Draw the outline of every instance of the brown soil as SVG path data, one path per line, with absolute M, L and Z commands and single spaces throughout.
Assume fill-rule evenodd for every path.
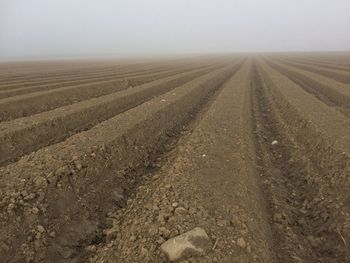
M 311 73 L 295 62 L 303 56 L 281 56 L 282 59 L 261 57 L 223 57 L 120 64 L 109 62 L 58 64 L 49 66 L 24 64 L 0 66 L 0 88 L 27 90 L 26 94 L 12 97 L 8 99 L 24 96 L 27 100 L 14 99 L 13 108 L 4 107 L 0 114 L 0 119 L 9 121 L 0 123 L 0 190 L 0 262 L 12 263 L 33 262 L 91 263 L 114 262 L 168 262 L 160 248 L 161 244 L 171 238 L 197 227 L 204 228 L 214 246 L 206 253 L 187 258 L 186 262 L 350 262 L 350 194 L 350 120 L 347 86 L 321 71 Z M 127 84 L 107 93 L 109 78 L 113 72 L 129 75 Z M 70 85 L 71 81 L 86 81 L 80 89 Z M 332 64 L 331 56 L 319 54 L 320 60 L 328 59 Z M 319 70 L 322 63 L 309 66 Z M 313 59 L 315 55 L 305 55 L 305 60 Z M 45 95 L 40 99 L 34 99 L 39 93 Z M 95 78 L 102 81 L 98 84 L 92 84 Z M 39 90 L 47 82 L 48 89 Z M 328 73 L 336 69 L 324 68 Z M 55 84 L 64 86 L 50 89 Z
M 348 72 L 344 72 L 340 70 L 330 69 L 324 69 L 321 67 L 303 64 L 301 63 L 282 60 L 279 60 L 288 65 L 295 66 L 301 69 L 312 72 L 320 74 L 326 76 L 343 83 L 350 84 L 350 75 Z
M 350 72 L 350 68 L 344 65 L 342 66 L 338 64 L 334 64 L 325 62 L 320 62 L 316 60 L 310 59 L 304 59 L 306 58 L 300 59 L 292 58 L 288 58 L 289 61 L 296 62 L 303 64 L 314 66 L 316 66 L 320 68 L 338 70 L 344 71 L 346 72 Z

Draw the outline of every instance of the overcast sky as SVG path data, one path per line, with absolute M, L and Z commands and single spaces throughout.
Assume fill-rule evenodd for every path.
M 147 56 L 157 54 L 217 53 L 252 51 L 285 51 L 350 50 L 350 0 L 345 0 L 0 0 L 0 59 L 22 58 L 80 57 L 111 56 Z

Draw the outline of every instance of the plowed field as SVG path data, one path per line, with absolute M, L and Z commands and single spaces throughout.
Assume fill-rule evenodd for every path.
M 198 255 L 185 255 L 182 262 L 350 262 L 350 60 L 347 54 L 342 59 L 334 55 L 317 53 L 298 55 L 225 56 L 157 61 L 34 63 L 0 64 L 0 263 L 34 262 L 91 263 L 114 262 L 169 262 L 160 247 L 165 241 L 197 227 L 203 228 L 208 235 L 213 248 Z

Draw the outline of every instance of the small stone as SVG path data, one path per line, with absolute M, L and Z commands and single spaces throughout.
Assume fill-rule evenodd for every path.
M 33 207 L 35 208 L 32 208 L 32 213 L 34 214 L 38 214 L 39 213 L 39 209 L 37 207 Z
M 44 233 L 45 232 L 45 228 L 41 225 L 37 225 L 39 226 L 37 228 L 40 233 Z
M 80 171 L 82 168 L 82 164 L 78 163 L 76 165 L 77 170 Z
M 238 216 L 234 215 L 233 215 L 231 219 L 231 225 L 234 226 L 238 226 L 240 223 Z
M 109 248 L 110 248 L 114 245 L 113 241 L 107 244 L 108 249 Z
M 35 236 L 36 239 L 38 240 L 42 238 L 42 234 L 39 232 L 37 232 Z
M 194 229 L 183 234 L 170 239 L 161 245 L 161 250 L 167 257 L 171 261 L 176 261 L 185 260 L 190 257 L 196 256 L 204 253 L 209 250 L 212 246 L 211 242 L 209 238 L 204 229 L 198 227 L 194 228 Z
M 165 238 L 168 238 L 169 237 L 171 232 L 166 228 L 164 227 L 160 227 L 158 230 L 159 234 Z
M 157 221 L 160 223 L 165 223 L 165 219 L 163 215 L 164 214 L 160 214 L 159 216 L 158 214 Z
M 29 201 L 34 199 L 35 198 L 35 194 L 33 193 L 27 195 L 23 198 L 25 201 Z
M 172 188 L 172 185 L 171 184 L 167 184 L 166 186 L 165 184 L 165 188 L 168 190 Z
M 150 253 L 149 252 L 146 248 L 142 247 L 141 246 L 140 253 L 141 255 L 145 257 L 146 256 Z
M 15 204 L 11 203 L 8 205 L 8 210 L 14 210 L 15 208 Z
M 49 233 L 49 236 L 53 238 L 56 237 L 56 233 L 53 231 Z
M 247 245 L 247 252 L 250 253 L 251 253 L 251 246 L 249 245 Z
M 276 213 L 275 215 L 274 213 L 273 220 L 277 223 L 283 223 L 285 217 L 284 216 L 282 213 Z
M 172 205 L 173 208 L 177 208 L 179 204 L 176 202 L 175 201 Z
M 226 220 L 222 219 L 218 219 L 217 222 L 217 226 L 222 227 L 226 226 L 227 223 Z
M 130 235 L 130 241 L 133 242 L 137 239 L 136 238 L 133 234 L 131 237 Z
M 95 245 L 91 245 L 89 246 L 88 246 L 84 249 L 88 252 L 93 253 L 97 251 L 97 249 Z
M 237 243 L 238 246 L 242 248 L 245 248 L 246 247 L 246 243 L 244 239 L 242 238 L 238 238 Z
M 275 145 L 279 143 L 277 142 L 279 141 L 275 140 L 273 141 L 272 141 L 271 145 Z
M 175 215 L 184 215 L 188 212 L 187 211 L 185 208 L 181 207 L 177 207 L 174 212 Z

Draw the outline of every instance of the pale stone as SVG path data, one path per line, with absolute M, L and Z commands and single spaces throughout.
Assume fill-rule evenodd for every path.
M 201 227 L 197 227 L 192 230 L 168 240 L 161 245 L 161 250 L 168 258 L 171 261 L 183 260 L 189 257 L 199 255 L 204 253 L 211 248 L 212 245 L 210 240 L 204 229 L 200 228 Z

